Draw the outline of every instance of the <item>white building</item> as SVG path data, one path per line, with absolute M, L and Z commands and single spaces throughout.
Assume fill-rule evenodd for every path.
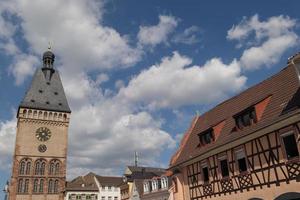
M 65 200 L 120 200 L 121 198 L 120 190 L 120 186 L 123 182 L 121 177 L 110 177 L 100 176 L 93 173 L 90 173 L 84 176 L 80 176 L 67 183 L 66 191 L 65 196 Z

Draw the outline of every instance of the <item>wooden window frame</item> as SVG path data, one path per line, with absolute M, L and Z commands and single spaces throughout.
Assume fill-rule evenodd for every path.
M 242 145 L 242 147 L 235 148 L 234 151 L 234 158 L 235 164 L 237 171 L 238 174 L 241 175 L 249 174 L 250 173 L 249 169 L 249 165 L 245 149 Z M 244 154 L 246 165 L 247 170 L 243 172 L 240 172 L 239 166 L 238 162 L 237 153 L 241 151 L 245 152 L 244 153 Z
M 255 105 L 251 105 L 253 106 L 250 106 L 238 113 L 233 116 L 235 123 L 236 130 L 243 130 L 243 129 L 251 126 L 257 123 L 258 122 L 257 117 L 256 108 L 255 110 Z M 250 113 L 250 116 L 253 111 L 254 111 L 254 119 L 251 119 L 250 117 L 250 125 L 246 126 L 242 125 L 242 126 L 241 128 L 238 124 L 238 119 L 243 118 L 243 117 L 246 113 Z M 243 121 L 243 119 L 241 120 Z M 241 123 L 243 124 L 243 122 Z
M 209 173 L 210 169 L 209 171 L 209 166 L 207 161 L 205 161 L 201 163 L 200 166 L 201 166 L 202 180 L 204 185 L 208 185 L 210 182 L 210 171 Z M 208 171 L 208 181 L 205 181 L 204 178 L 204 174 L 203 169 L 206 167 Z
M 210 128 L 200 133 L 198 133 L 199 143 L 198 147 L 209 145 L 215 142 L 216 138 L 214 131 L 214 129 L 212 128 Z M 201 140 L 201 136 L 205 134 L 210 133 L 210 131 L 212 135 L 212 139 L 210 143 L 203 143 Z
M 230 177 L 230 171 L 228 158 L 227 154 L 223 154 L 217 157 L 218 159 L 218 169 L 220 180 L 227 179 L 231 178 Z M 227 163 L 228 171 L 228 176 L 224 176 L 223 178 L 221 166 L 221 161 L 226 159 Z
M 290 126 L 285 128 L 284 128 L 278 131 L 278 135 L 281 147 L 281 150 L 286 163 L 291 163 L 300 161 L 300 150 L 297 139 L 297 135 L 299 135 L 299 132 L 295 126 Z M 294 135 L 295 140 L 297 145 L 298 153 L 299 155 L 298 156 L 291 159 L 288 159 L 286 151 L 285 146 L 283 139 L 284 136 L 288 136 L 289 135 Z

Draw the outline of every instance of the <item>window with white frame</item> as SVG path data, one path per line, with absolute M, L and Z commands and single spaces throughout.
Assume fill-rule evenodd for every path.
M 161 180 L 161 188 L 164 189 L 168 187 L 168 181 L 167 177 L 162 177 Z
M 108 191 L 112 191 L 112 187 L 110 186 L 108 186 Z
M 144 193 L 150 192 L 149 191 L 149 183 L 150 182 L 146 181 L 144 183 Z
M 152 181 L 152 190 L 157 190 L 157 180 L 155 179 L 153 180 Z

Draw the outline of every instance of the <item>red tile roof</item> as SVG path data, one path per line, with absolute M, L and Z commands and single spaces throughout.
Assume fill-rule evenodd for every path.
M 242 137 L 268 125 L 277 120 L 299 109 L 300 101 L 299 79 L 294 65 L 290 64 L 289 65 L 276 74 L 258 84 L 227 100 L 197 118 L 194 119 L 190 128 L 185 135 L 182 140 L 180 147 L 170 160 L 170 168 L 198 156 L 215 148 Z M 242 130 L 235 130 L 235 121 L 233 117 L 235 115 L 247 108 L 256 105 L 260 110 L 258 122 L 249 127 L 246 127 Z M 219 135 L 215 142 L 212 143 L 203 147 L 199 147 L 199 141 L 198 134 L 204 131 L 214 127 L 221 123 L 222 121 L 226 121 L 223 127 L 218 127 Z

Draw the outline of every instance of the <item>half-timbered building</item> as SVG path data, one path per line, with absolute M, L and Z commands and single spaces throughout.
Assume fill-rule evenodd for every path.
M 288 60 L 288 64 L 281 71 L 260 83 L 248 89 L 236 96 L 221 103 L 202 115 L 194 118 L 189 129 L 184 135 L 179 148 L 170 160 L 170 169 L 173 173 L 172 181 L 173 185 L 172 192 L 175 200 L 228 199 L 262 199 L 266 200 L 275 199 L 300 199 L 300 162 L 299 158 L 300 146 L 300 54 L 296 54 Z

